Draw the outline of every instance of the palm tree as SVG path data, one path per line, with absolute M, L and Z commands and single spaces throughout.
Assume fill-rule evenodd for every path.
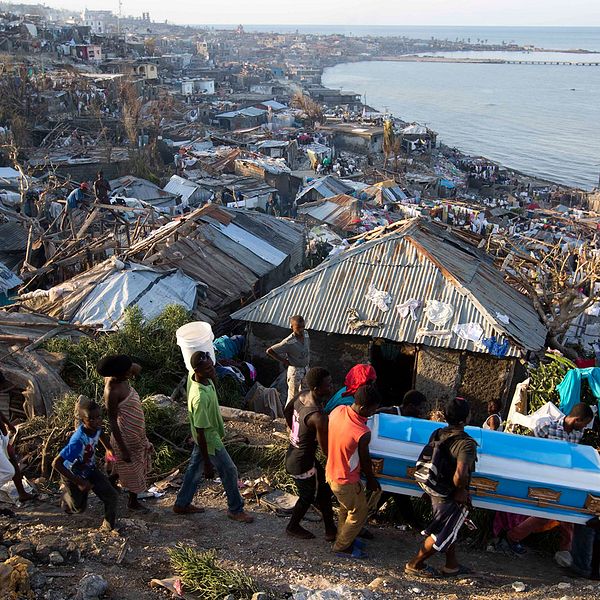
M 385 169 L 387 165 L 388 160 L 390 156 L 394 152 L 395 138 L 395 134 L 393 126 L 391 119 L 385 119 L 383 126 L 384 129 L 383 136 L 384 168 Z

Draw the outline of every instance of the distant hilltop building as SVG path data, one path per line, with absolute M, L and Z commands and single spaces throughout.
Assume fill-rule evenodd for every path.
M 120 18 L 109 10 L 88 10 L 86 9 L 82 16 L 83 21 L 85 25 L 90 27 L 92 33 L 98 35 L 116 33 L 120 30 L 119 21 L 120 20 L 121 29 L 128 26 L 132 26 L 137 27 L 141 24 L 151 24 L 150 12 L 143 12 L 141 17 L 133 17 L 129 16 Z
M 90 27 L 93 34 L 102 34 L 115 32 L 118 28 L 118 18 L 109 10 L 89 10 L 85 9 L 83 16 L 84 24 Z

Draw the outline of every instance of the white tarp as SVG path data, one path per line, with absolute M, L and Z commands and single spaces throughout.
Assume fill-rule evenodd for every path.
M 158 271 L 139 265 L 130 263 L 123 269 L 115 272 L 99 283 L 80 305 L 71 322 L 89 325 L 101 325 L 103 330 L 113 330 L 118 328 L 126 308 L 136 306 L 140 308 L 147 319 L 158 316 L 167 305 L 174 304 L 181 305 L 189 310 L 193 309 L 196 297 L 196 281 L 179 271 Z

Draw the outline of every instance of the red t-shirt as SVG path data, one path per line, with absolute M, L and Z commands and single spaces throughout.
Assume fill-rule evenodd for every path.
M 358 446 L 360 438 L 370 431 L 366 424 L 367 418 L 361 416 L 354 411 L 351 406 L 341 405 L 334 409 L 329 416 L 328 437 L 328 456 L 326 468 L 326 477 L 328 481 L 342 485 L 356 483 L 360 480 L 360 463 L 358 451 Z

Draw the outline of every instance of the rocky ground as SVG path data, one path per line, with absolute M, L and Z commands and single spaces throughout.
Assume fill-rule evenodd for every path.
M 279 517 L 262 503 L 249 502 L 247 507 L 256 517 L 255 523 L 245 526 L 226 519 L 226 505 L 221 485 L 208 481 L 199 490 L 195 501 L 206 508 L 206 513 L 192 516 L 177 516 L 171 510 L 177 488 L 168 487 L 163 498 L 144 501 L 151 512 L 143 515 L 127 512 L 123 493 L 118 531 L 104 533 L 96 529 L 101 521 L 101 505 L 92 495 L 88 511 L 84 515 L 68 516 L 60 508 L 57 490 L 42 495 L 42 499 L 15 509 L 16 517 L 0 517 L 0 562 L 13 555 L 19 555 L 32 561 L 36 568 L 34 597 L 47 600 L 64 600 L 72 598 L 82 577 L 88 572 L 102 576 L 110 586 L 106 597 L 123 600 L 148 600 L 169 597 L 169 591 L 149 588 L 151 579 L 173 576 L 166 550 L 180 542 L 198 549 L 216 549 L 219 558 L 227 564 L 244 570 L 257 580 L 259 589 L 273 591 L 275 598 L 288 598 L 295 585 L 322 591 L 344 585 L 342 598 L 398 598 L 419 597 L 436 599 L 479 598 L 575 599 L 600 597 L 600 584 L 591 581 L 570 579 L 551 561 L 551 554 L 533 550 L 522 559 L 465 547 L 461 548 L 461 561 L 475 570 L 475 574 L 464 579 L 428 581 L 408 578 L 403 575 L 403 566 L 419 545 L 420 535 L 391 525 L 369 525 L 376 538 L 368 543 L 369 560 L 358 561 L 336 557 L 321 535 L 321 526 L 314 514 L 306 526 L 317 534 L 317 538 L 309 541 L 292 540 L 284 535 L 285 517 Z M 247 436 L 272 437 L 273 425 L 236 424 L 227 428 Z M 241 474 L 243 479 L 260 475 L 255 466 Z M 517 592 L 512 587 L 517 581 L 524 583 L 525 591 Z

